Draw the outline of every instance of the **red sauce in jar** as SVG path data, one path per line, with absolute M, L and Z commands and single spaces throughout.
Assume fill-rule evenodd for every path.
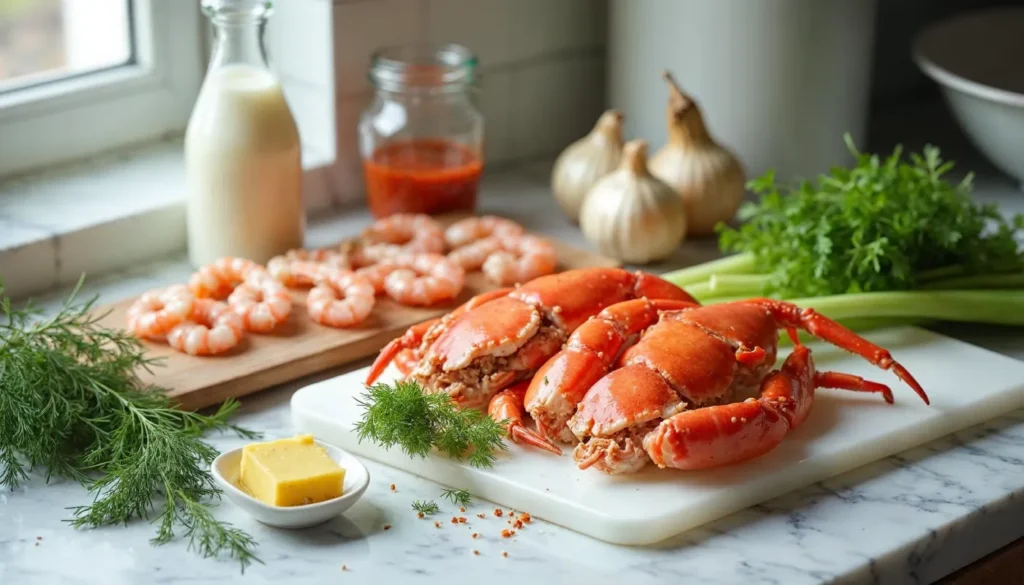
M 368 203 L 371 213 L 378 218 L 397 213 L 416 213 L 435 214 L 454 211 L 475 211 L 477 194 L 483 163 L 480 157 L 464 146 L 442 139 L 416 139 L 391 142 L 378 147 L 369 159 L 363 161 Z

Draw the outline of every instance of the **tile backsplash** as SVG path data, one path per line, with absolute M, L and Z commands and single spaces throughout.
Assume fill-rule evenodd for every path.
M 278 4 L 270 25 L 269 50 L 299 124 L 305 149 L 335 162 L 312 177 L 311 210 L 360 202 L 363 190 L 356 132 L 359 115 L 373 95 L 367 76 L 371 53 L 381 46 L 420 41 L 454 42 L 467 46 L 479 58 L 481 77 L 479 104 L 485 118 L 486 158 L 489 169 L 554 154 L 589 130 L 605 105 L 604 55 L 607 21 L 607 0 L 292 0 Z

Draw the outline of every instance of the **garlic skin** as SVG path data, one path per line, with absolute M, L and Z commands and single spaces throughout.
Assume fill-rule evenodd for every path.
M 718 222 L 727 222 L 732 219 L 744 199 L 746 178 L 744 169 L 734 154 L 720 145 L 711 137 L 699 108 L 692 98 L 681 91 L 670 73 L 666 71 L 664 77 L 669 86 L 670 96 L 667 112 L 668 124 L 668 142 L 650 159 L 649 168 L 653 174 L 674 188 L 684 202 L 687 211 L 688 233 L 694 236 L 713 236 Z
M 590 188 L 601 178 L 614 170 L 621 161 L 623 144 L 622 133 L 623 115 L 616 110 L 608 110 L 601 115 L 590 133 L 567 147 L 556 159 L 552 173 L 552 189 L 557 203 L 569 219 L 575 223 L 579 221 L 579 215 L 583 200 Z
M 631 264 L 646 264 L 667 258 L 686 237 L 686 214 L 682 199 L 671 187 L 651 174 L 647 167 L 647 143 L 643 140 L 633 140 L 625 145 L 622 161 L 618 169 L 599 180 L 587 194 L 580 212 L 580 226 L 585 237 L 600 253 Z

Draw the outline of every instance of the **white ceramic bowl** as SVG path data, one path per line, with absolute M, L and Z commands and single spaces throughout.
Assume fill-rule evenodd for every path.
M 270 526 L 281 528 L 304 528 L 323 523 L 341 514 L 354 504 L 366 490 L 369 484 L 369 472 L 361 462 L 349 453 L 331 445 L 316 440 L 317 444 L 326 449 L 327 455 L 345 470 L 342 496 L 318 503 L 292 507 L 283 507 L 269 505 L 254 498 L 238 487 L 242 448 L 226 451 L 216 458 L 211 465 L 212 474 L 230 501 L 244 510 L 260 522 Z
M 1002 7 L 973 12 L 932 25 L 919 34 L 915 40 L 913 50 L 914 60 L 923 72 L 939 84 L 949 105 L 962 129 L 975 146 L 1000 170 L 1024 183 L 1024 60 L 1024 7 Z

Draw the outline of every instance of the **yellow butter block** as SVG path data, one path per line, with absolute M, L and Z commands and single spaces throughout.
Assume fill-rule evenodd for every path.
M 253 497 L 267 504 L 278 506 L 296 506 L 325 501 L 342 495 L 345 470 L 327 456 L 326 450 L 316 444 L 311 435 L 299 435 L 293 438 L 250 444 L 243 447 L 239 482 Z

